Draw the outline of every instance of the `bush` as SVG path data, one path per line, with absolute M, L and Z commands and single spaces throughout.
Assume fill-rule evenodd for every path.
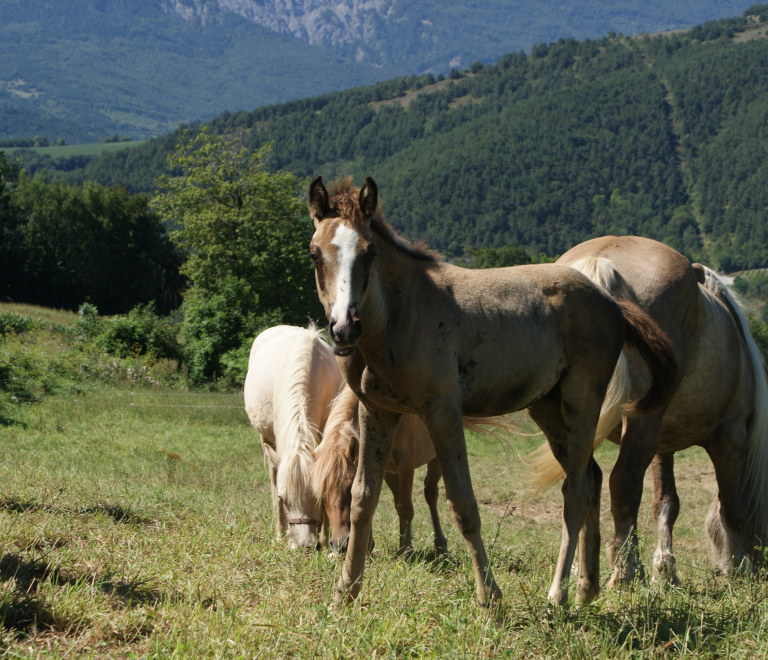
M 182 351 L 178 341 L 178 329 L 166 319 L 159 318 L 155 313 L 154 303 L 144 305 L 138 305 L 127 314 L 115 317 L 102 322 L 105 328 L 96 339 L 97 345 L 106 352 L 121 358 L 132 356 L 149 355 L 157 359 L 161 358 L 180 359 Z
M 28 330 L 31 324 L 31 320 L 29 317 L 19 316 L 14 314 L 0 313 L 0 335 L 15 334 L 19 334 Z
M 98 311 L 96 306 L 89 303 L 85 303 L 78 309 L 78 317 L 71 327 L 71 331 L 74 337 L 81 341 L 95 337 L 99 333 L 100 327 L 100 320 L 98 316 Z
M 524 248 L 512 245 L 509 245 L 498 248 L 487 248 L 472 251 L 473 259 L 472 263 L 470 267 L 479 269 L 490 268 L 497 268 L 529 264 L 531 263 L 531 259 Z
M 184 344 L 191 381 L 198 382 L 219 377 L 229 377 L 233 382 L 242 383 L 247 367 L 247 356 L 254 337 L 261 331 L 282 321 L 282 313 L 279 309 L 260 316 L 256 312 L 258 296 L 249 284 L 234 277 L 228 277 L 220 283 L 217 292 L 212 294 L 198 289 L 191 290 L 183 305 L 184 318 L 181 337 Z

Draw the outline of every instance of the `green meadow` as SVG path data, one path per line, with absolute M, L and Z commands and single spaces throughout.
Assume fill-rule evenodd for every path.
M 304 553 L 275 538 L 268 479 L 259 439 L 243 411 L 242 393 L 219 384 L 191 388 L 178 361 L 142 355 L 110 356 L 82 336 L 84 322 L 71 312 L 9 303 L 0 307 L 0 571 L 0 656 L 18 658 L 752 658 L 768 653 L 768 585 L 762 568 L 754 575 L 725 578 L 715 571 L 703 528 L 705 514 L 718 489 L 710 463 L 702 449 L 679 453 L 675 470 L 682 509 L 674 533 L 681 587 L 647 582 L 600 595 L 589 607 L 552 608 L 546 598 L 559 546 L 562 498 L 557 488 L 527 500 L 525 456 L 542 442 L 541 436 L 513 438 L 508 446 L 467 433 L 474 488 L 483 519 L 483 534 L 504 602 L 489 611 L 476 606 L 470 558 L 441 497 L 440 510 L 451 554 L 443 559 L 434 555 L 428 510 L 419 491 L 424 469 L 416 477 L 415 555 L 398 558 L 397 518 L 390 493 L 383 491 L 375 521 L 375 545 L 360 598 L 349 607 L 330 607 L 343 560 L 328 549 Z M 640 548 L 647 569 L 656 543 L 649 476 L 639 521 Z M 596 457 L 607 476 L 617 455 L 617 448 L 605 442 Z M 606 484 L 602 496 L 603 540 L 613 531 Z M 603 557 L 602 572 L 605 581 L 610 570 Z
M 467 435 L 475 488 L 494 569 L 505 598 L 500 608 L 489 611 L 477 607 L 469 557 L 440 499 L 451 556 L 437 560 L 432 550 L 428 509 L 416 492 L 415 556 L 398 558 L 396 517 L 389 493 L 383 493 L 375 521 L 376 543 L 361 596 L 353 605 L 340 609 L 329 608 L 343 559 L 326 549 L 305 554 L 274 538 L 268 479 L 257 437 L 243 412 L 241 394 L 191 396 L 177 389 L 103 386 L 88 392 L 44 397 L 37 403 L 14 403 L 5 392 L 0 417 L 0 612 L 0 648 L 5 657 L 224 658 L 403 658 L 760 657 L 768 650 L 768 590 L 762 575 L 727 579 L 714 572 L 703 530 L 704 514 L 717 488 L 705 453 L 696 449 L 679 455 L 677 474 L 682 510 L 675 537 L 682 587 L 644 583 L 622 591 L 604 592 L 590 607 L 555 609 L 545 600 L 559 542 L 561 497 L 556 488 L 526 503 L 523 497 L 527 469 L 521 457 L 541 441 L 537 438 L 516 439 L 511 453 L 492 440 Z M 639 517 L 643 559 L 649 567 L 655 538 L 649 491 Z M 616 455 L 615 447 L 604 447 L 597 458 L 607 473 Z M 603 537 L 611 530 L 607 495 L 603 492 Z

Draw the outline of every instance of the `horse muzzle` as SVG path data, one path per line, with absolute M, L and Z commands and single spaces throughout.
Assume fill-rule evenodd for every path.
M 335 552 L 346 553 L 348 548 L 349 538 L 348 534 L 346 537 L 339 539 L 331 540 L 329 544 L 331 549 Z
M 330 336 L 333 343 L 333 351 L 336 356 L 348 356 L 352 354 L 355 348 L 355 344 L 361 335 L 362 331 L 362 324 L 359 317 L 357 305 L 348 308 L 344 320 L 338 321 L 332 317 L 329 326 Z

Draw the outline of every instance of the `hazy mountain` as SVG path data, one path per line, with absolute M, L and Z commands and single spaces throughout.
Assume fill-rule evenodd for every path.
M 395 0 L 123 0 L 0 0 L 0 138 L 42 136 L 81 143 L 119 132 L 137 138 L 163 134 L 183 122 L 208 119 L 226 110 L 232 112 L 376 82 L 402 74 L 447 71 L 451 67 L 467 68 L 474 60 L 494 61 L 504 54 L 563 37 L 594 38 L 613 30 L 627 34 L 682 28 L 717 17 L 742 13 L 747 3 L 725 0 L 631 1 L 557 0 Z
M 359 64 L 321 46 L 312 45 L 265 28 L 231 12 L 220 12 L 203 20 L 188 20 L 165 11 L 160 0 L 66 0 L 0 0 L 0 138 L 40 134 L 50 138 L 64 137 L 68 142 L 87 141 L 117 132 L 139 138 L 168 132 L 183 122 L 208 119 L 226 110 L 235 111 L 351 87 L 393 76 L 396 70 Z
M 599 38 L 611 30 L 629 35 L 687 28 L 705 21 L 742 13 L 749 3 L 730 0 L 678 0 L 672 3 L 659 0 L 573 0 L 567 3 L 559 0 L 219 0 L 204 2 L 197 0 L 165 0 L 164 10 L 190 20 L 207 20 L 220 13 L 233 13 L 276 32 L 294 37 L 308 43 L 334 48 L 343 56 L 367 63 L 397 67 L 407 73 L 446 72 L 452 66 L 466 68 L 475 60 L 494 61 L 506 53 L 518 50 L 529 51 L 534 44 L 555 41 L 560 38 Z

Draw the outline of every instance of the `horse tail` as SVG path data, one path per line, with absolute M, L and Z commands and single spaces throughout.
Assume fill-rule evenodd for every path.
M 738 324 L 747 347 L 755 383 L 755 391 L 752 415 L 747 428 L 748 447 L 747 456 L 746 477 L 743 484 L 743 491 L 747 498 L 747 519 L 752 523 L 755 534 L 763 543 L 767 540 L 768 532 L 768 383 L 766 379 L 765 363 L 750 331 L 747 318 L 738 300 L 711 269 L 701 265 L 704 275 L 704 287 L 720 300 L 726 303 Z
M 638 305 L 622 298 L 616 299 L 626 322 L 625 347 L 622 351 L 608 387 L 600 413 L 593 447 L 594 451 L 620 422 L 622 415 L 637 416 L 648 414 L 667 405 L 673 396 L 677 382 L 677 362 L 674 350 L 667 336 L 654 320 Z M 552 486 L 563 478 L 562 469 L 549 448 L 548 443 L 544 444 L 531 454 L 532 466 L 531 486 L 535 492 Z M 570 266 L 581 272 L 613 296 L 617 285 L 616 272 L 610 260 L 600 257 L 589 257 L 576 262 Z M 626 349 L 638 351 L 650 370 L 652 378 L 652 385 L 646 394 L 637 401 L 628 402 L 631 385 Z
M 626 323 L 625 347 L 635 350 L 640 354 L 651 372 L 652 380 L 651 386 L 644 396 L 637 400 L 624 404 L 624 412 L 630 416 L 640 416 L 648 414 L 668 405 L 677 387 L 678 367 L 674 349 L 667 335 L 650 316 L 640 306 L 625 299 L 618 298 L 616 300 L 624 316 Z
M 332 402 L 321 442 L 314 451 L 315 461 L 311 475 L 311 485 L 317 500 L 322 501 L 327 493 L 336 488 L 342 487 L 350 469 L 348 453 L 351 443 L 359 441 L 359 423 L 358 408 L 359 400 L 351 388 L 346 383 Z
M 631 383 L 626 351 L 622 350 L 607 389 L 605 398 L 601 408 L 592 451 L 597 449 L 619 423 L 630 395 Z M 550 450 L 549 444 L 545 442 L 539 448 L 528 455 L 525 459 L 531 461 L 530 487 L 534 493 L 545 490 L 553 486 L 565 477 L 560 465 Z M 616 288 L 617 282 L 616 273 L 610 260 L 600 257 L 589 257 L 574 262 L 571 267 L 581 272 L 611 295 Z

